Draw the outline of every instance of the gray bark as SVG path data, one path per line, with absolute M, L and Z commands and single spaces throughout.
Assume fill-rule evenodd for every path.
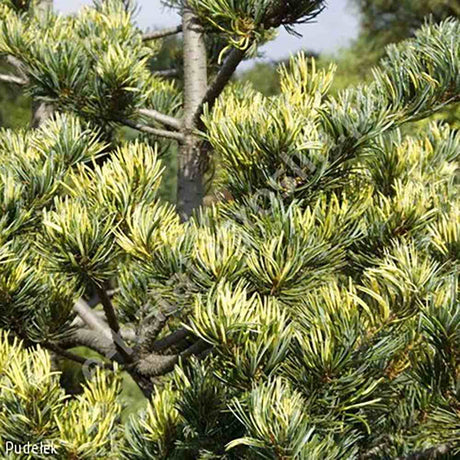
M 206 156 L 202 144 L 195 134 L 196 125 L 194 115 L 205 97 L 207 89 L 207 70 L 206 49 L 202 30 L 193 12 L 186 6 L 183 13 L 184 59 L 184 139 L 180 147 L 178 166 L 178 179 L 177 196 L 178 210 L 181 216 L 185 220 L 190 216 L 193 210 L 202 204 L 204 193 L 203 177 L 206 167 Z

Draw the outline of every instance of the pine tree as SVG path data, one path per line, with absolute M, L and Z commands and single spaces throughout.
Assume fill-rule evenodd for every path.
M 460 99 L 460 23 L 453 19 L 421 28 L 412 39 L 390 47 L 369 84 L 346 90 L 335 97 L 328 94 L 336 69 L 318 70 L 313 60 L 300 53 L 280 70 L 281 95 L 266 97 L 244 84 L 227 84 L 238 62 L 271 36 L 274 28 L 310 19 L 321 10 L 322 2 L 192 0 L 184 6 L 184 49 L 200 53 L 201 32 L 218 34 L 227 43 L 221 50 L 224 62 L 205 96 L 199 90 L 203 73 L 195 74 L 184 56 L 186 79 L 183 90 L 148 70 L 148 57 L 159 49 L 147 48 L 125 2 L 104 1 L 74 17 L 40 15 L 4 0 L 1 5 L 0 51 L 21 61 L 25 87 L 35 100 L 51 103 L 56 113 L 34 130 L 0 131 L 0 326 L 4 331 L 0 336 L 0 449 L 6 450 L 6 443 L 53 442 L 60 458 L 195 459 L 266 459 L 453 458 L 460 454 L 459 380 L 460 346 L 458 283 L 460 220 L 458 189 L 459 132 L 437 122 L 415 137 L 402 134 L 403 124 L 427 117 Z M 215 183 L 228 191 L 233 199 L 200 209 L 184 223 L 178 209 L 158 198 L 163 143 L 146 138 L 112 144 L 113 129 L 122 125 L 134 126 L 150 135 L 181 141 L 184 159 L 199 145 L 223 167 Z M 50 364 L 49 352 L 77 361 L 91 375 L 82 394 L 72 399 L 65 395 Z M 148 408 L 123 427 L 120 418 L 120 370 L 127 371 L 149 399 Z M 71 349 L 79 345 L 97 352 L 101 359 L 89 361 Z M 151 119 L 171 129 L 147 124 Z M 183 114 L 185 130 L 176 121 Z

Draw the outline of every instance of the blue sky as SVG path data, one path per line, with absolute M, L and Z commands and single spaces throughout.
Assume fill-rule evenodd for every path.
M 338 52 L 355 38 L 358 32 L 359 22 L 356 12 L 351 5 L 351 0 L 329 0 L 327 8 L 317 19 L 315 23 L 299 25 L 296 30 L 302 34 L 301 38 L 289 35 L 285 31 L 281 31 L 277 39 L 261 48 L 267 60 L 284 58 L 302 48 L 330 54 Z M 160 0 L 138 0 L 140 11 L 137 18 L 138 23 L 143 29 L 152 28 L 160 28 L 178 24 L 180 19 L 175 12 L 162 6 Z M 64 13 L 75 12 L 84 5 L 91 4 L 92 0 L 55 0 L 55 8 Z

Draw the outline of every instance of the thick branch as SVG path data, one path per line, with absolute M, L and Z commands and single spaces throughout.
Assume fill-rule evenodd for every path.
M 173 27 L 155 31 L 145 33 L 142 38 L 143 41 L 148 41 L 158 39 L 177 34 L 181 32 L 182 32 L 182 25 L 178 25 L 178 26 Z
M 187 358 L 193 355 L 198 355 L 211 346 L 202 340 L 199 340 L 182 353 L 175 355 L 158 355 L 153 353 L 142 359 L 136 363 L 136 370 L 144 376 L 155 377 L 166 374 L 172 371 L 181 358 Z
M 105 335 L 108 333 L 108 337 L 110 337 L 110 331 L 107 325 L 96 315 L 95 311 L 91 309 L 87 303 L 80 298 L 74 305 L 73 309 L 88 327 Z
M 151 354 L 145 358 L 138 361 L 135 368 L 137 372 L 144 376 L 155 377 L 167 374 L 173 370 L 178 361 L 178 355 L 159 355 Z
M 169 139 L 173 139 L 183 143 L 184 139 L 183 134 L 177 132 L 158 129 L 136 122 L 129 120 L 121 120 L 120 122 L 127 126 L 137 130 L 143 132 L 161 137 Z
M 8 74 L 0 74 L 0 81 L 8 83 L 11 83 L 22 86 L 28 83 L 26 80 L 20 77 L 14 75 Z
M 111 333 L 106 321 L 106 317 L 104 311 L 93 310 L 88 303 L 80 299 L 74 307 L 74 311 L 79 315 L 73 321 L 72 325 L 81 328 L 87 326 L 92 330 L 98 332 L 111 341 Z M 124 340 L 137 341 L 137 337 L 135 332 L 132 328 L 121 326 L 120 331 L 120 335 Z
M 71 348 L 81 346 L 86 347 L 96 352 L 109 359 L 117 362 L 123 365 L 124 360 L 115 347 L 111 336 L 108 337 L 104 334 L 99 333 L 95 331 L 87 329 L 76 329 L 68 336 L 60 342 L 60 346 L 64 348 Z
M 199 125 L 200 118 L 203 112 L 203 108 L 207 104 L 209 109 L 212 109 L 216 101 L 230 80 L 238 66 L 245 56 L 245 50 L 234 48 L 230 53 L 218 73 L 215 79 L 208 89 L 203 100 L 197 110 L 194 116 L 195 123 Z
M 174 129 L 178 131 L 182 128 L 182 123 L 177 119 L 171 116 L 166 115 L 162 113 L 152 109 L 140 109 L 139 112 L 140 114 L 150 118 L 166 126 Z
M 168 319 L 164 314 L 160 313 L 150 322 L 146 323 L 145 322 L 141 323 L 141 327 L 139 329 L 139 338 L 136 350 L 141 357 L 145 356 L 151 353 L 154 348 L 156 338 L 166 324 Z

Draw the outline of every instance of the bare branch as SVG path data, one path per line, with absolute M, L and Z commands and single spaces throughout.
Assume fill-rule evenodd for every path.
M 23 79 L 27 81 L 28 79 L 27 74 L 26 67 L 24 63 L 14 56 L 10 55 L 7 55 L 5 59 L 7 63 L 14 67 Z
M 186 350 L 180 354 L 180 357 L 185 358 L 189 357 L 193 355 L 199 355 L 205 351 L 210 349 L 211 345 L 203 340 L 199 339 L 192 345 Z
M 143 41 L 148 41 L 166 37 L 169 36 L 177 34 L 181 32 L 182 32 L 182 25 L 178 25 L 178 26 L 173 27 L 155 31 L 145 33 L 142 38 Z
M 74 305 L 73 309 L 83 321 L 89 328 L 102 333 L 108 337 L 110 337 L 110 331 L 107 325 L 104 321 L 99 318 L 96 314 L 90 307 L 83 299 L 79 299 Z
M 8 74 L 0 74 L 0 81 L 8 83 L 12 83 L 18 85 L 23 86 L 27 84 L 26 80 L 20 77 L 14 75 Z
M 112 335 L 106 321 L 106 317 L 104 311 L 97 311 L 92 309 L 89 304 L 81 299 L 80 298 L 74 306 L 74 310 L 78 315 L 72 323 L 73 326 L 81 327 L 88 326 L 90 329 L 100 333 L 109 340 L 111 340 Z M 123 339 L 135 342 L 137 339 L 136 333 L 132 328 L 121 326 L 120 330 L 120 334 Z
M 167 69 L 163 70 L 156 70 L 152 72 L 154 74 L 153 75 L 167 78 L 170 77 L 168 78 L 178 77 L 179 75 L 179 73 L 177 69 Z
M 152 348 L 153 351 L 159 352 L 167 349 L 174 345 L 178 344 L 180 342 L 184 339 L 191 335 L 191 333 L 188 329 L 182 328 L 159 340 L 155 342 Z
M 181 121 L 171 116 L 166 115 L 158 111 L 151 109 L 140 109 L 139 112 L 140 114 L 150 118 L 166 126 L 174 129 L 178 131 L 181 129 L 182 125 Z
M 111 338 L 92 330 L 86 329 L 76 329 L 69 335 L 60 341 L 60 346 L 65 349 L 81 346 L 87 347 L 88 348 L 111 360 L 115 361 L 121 364 L 124 364 L 124 359 L 118 352 Z
M 234 48 L 229 54 L 223 65 L 220 69 L 215 79 L 208 89 L 204 98 L 197 110 L 194 116 L 194 120 L 197 125 L 199 125 L 204 106 L 207 104 L 209 109 L 211 109 L 233 75 L 236 69 L 243 59 L 245 55 L 245 50 Z
M 175 355 L 160 355 L 152 353 L 143 359 L 139 360 L 136 364 L 136 370 L 142 375 L 150 377 L 155 377 L 166 374 L 172 371 L 177 363 L 178 363 L 180 358 L 187 358 L 193 355 L 198 355 L 202 353 L 210 347 L 210 345 L 202 340 L 199 340 L 182 353 Z
M 168 319 L 165 315 L 160 312 L 152 321 L 145 324 L 145 322 L 141 323 L 139 330 L 139 338 L 136 350 L 141 357 L 147 355 L 151 352 L 154 347 L 156 338 L 166 324 Z
M 125 120 L 120 120 L 121 123 L 136 130 L 150 134 L 169 139 L 178 140 L 176 141 L 183 142 L 185 137 L 181 133 L 172 131 L 163 130 L 155 128 L 136 122 L 129 120 L 123 119 Z
M 150 377 L 155 377 L 167 374 L 173 370 L 178 361 L 178 355 L 161 355 L 151 354 L 146 357 L 142 359 L 137 362 L 135 367 L 136 371 L 142 375 Z

